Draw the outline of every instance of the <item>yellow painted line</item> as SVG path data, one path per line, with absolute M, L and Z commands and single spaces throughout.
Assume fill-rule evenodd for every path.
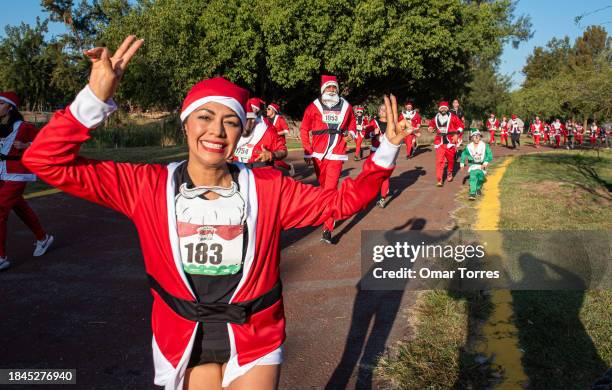
M 524 389 L 528 380 L 521 363 L 522 353 L 519 346 L 518 337 L 518 330 L 513 320 L 513 299 L 509 290 L 494 290 L 491 296 L 491 301 L 493 305 L 493 311 L 490 317 L 483 326 L 481 331 L 483 340 L 477 343 L 476 348 L 477 352 L 488 357 L 493 357 L 493 366 L 501 368 L 503 372 L 503 380 L 493 387 L 497 389 Z M 513 158 L 508 156 L 487 179 L 486 188 L 478 205 L 477 221 L 474 230 L 498 231 L 501 211 L 500 192 L 500 182 L 508 166 Z M 498 256 L 504 258 L 501 233 L 487 233 L 487 253 L 491 256 Z
M 29 199 L 46 196 L 59 193 L 61 192 L 61 190 L 54 188 L 46 190 L 45 190 L 32 193 L 25 195 L 24 194 L 24 199 Z

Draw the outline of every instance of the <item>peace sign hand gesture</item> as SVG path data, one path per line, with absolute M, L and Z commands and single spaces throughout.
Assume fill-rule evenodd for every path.
M 398 122 L 398 117 L 397 98 L 393 95 L 388 96 L 384 95 L 384 100 L 387 116 L 387 123 L 386 134 L 387 138 L 392 144 L 397 146 L 402 142 L 407 135 L 411 134 L 413 130 L 411 125 L 404 128 L 401 128 Z
M 124 74 L 128 64 L 137 51 L 144 43 L 143 39 L 136 40 L 135 35 L 129 35 L 123 42 L 114 54 L 110 57 L 109 50 L 105 47 L 98 47 L 84 51 L 84 54 L 92 61 L 92 67 L 89 80 L 89 86 L 94 94 L 101 100 L 105 102 L 113 97 L 118 87 L 119 82 Z

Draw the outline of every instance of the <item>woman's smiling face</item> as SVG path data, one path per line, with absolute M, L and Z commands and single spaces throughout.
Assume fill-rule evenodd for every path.
M 215 102 L 208 102 L 195 110 L 189 115 L 184 124 L 186 133 L 190 159 L 195 159 L 203 165 L 214 167 L 223 166 L 226 162 L 232 158 L 234 151 L 242 133 L 242 124 L 238 115 L 230 108 L 222 104 Z

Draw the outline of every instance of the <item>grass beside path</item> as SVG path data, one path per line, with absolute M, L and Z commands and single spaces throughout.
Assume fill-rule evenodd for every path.
M 519 332 L 519 343 L 523 351 L 522 363 L 529 380 L 529 389 L 586 389 L 612 365 L 612 291 L 590 291 L 512 291 L 515 322 Z M 535 235 L 539 230 L 610 230 L 612 226 L 612 152 L 602 151 L 599 158 L 591 151 L 556 151 L 517 156 L 507 169 L 500 185 L 501 217 L 499 230 L 533 230 Z M 472 351 L 473 341 L 477 339 L 479 323 L 488 316 L 490 305 L 486 295 L 447 291 L 428 291 L 421 295 L 416 313 L 416 329 L 414 339 L 403 343 L 395 350 L 379 360 L 378 375 L 395 389 L 417 389 L 485 388 L 498 374 L 486 371 Z M 464 206 L 456 212 L 455 218 L 460 228 L 470 229 L 475 214 L 475 202 L 467 203 L 467 189 L 463 188 L 458 195 Z M 493 171 L 501 159 L 491 167 Z

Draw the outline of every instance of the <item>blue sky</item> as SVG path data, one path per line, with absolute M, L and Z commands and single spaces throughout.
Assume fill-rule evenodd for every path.
M 593 24 L 601 24 L 608 30 L 612 30 L 612 0 L 520 0 L 516 10 L 517 15 L 527 14 L 531 16 L 533 25 L 534 35 L 527 43 L 522 43 L 518 49 L 513 49 L 511 44 L 506 45 L 501 60 L 500 69 L 501 73 L 513 76 L 514 87 L 518 87 L 524 78 L 521 71 L 527 57 L 536 46 L 543 46 L 552 38 L 568 35 L 572 41 L 583 33 L 587 26 Z M 40 6 L 40 0 L 23 0 L 17 1 L 1 0 L 3 4 L 0 16 L 0 36 L 4 34 L 4 26 L 8 24 L 15 25 L 24 22 L 33 24 L 37 16 L 46 17 Z M 60 34 L 66 30 L 61 23 L 49 23 L 49 35 Z M 575 24 L 574 17 L 595 11 L 599 9 L 603 10 L 584 17 L 580 25 Z

